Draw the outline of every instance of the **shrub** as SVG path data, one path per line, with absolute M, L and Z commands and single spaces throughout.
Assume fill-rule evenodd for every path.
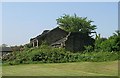
M 32 48 L 26 49 L 23 51 L 11 53 L 13 54 L 7 59 L 2 62 L 12 65 L 17 64 L 22 64 L 37 63 L 59 63 L 74 62 L 79 62 L 84 61 L 95 62 L 110 61 L 118 60 L 118 53 L 116 52 L 101 52 L 103 51 L 99 52 L 88 52 L 90 51 L 74 53 L 67 51 L 63 48 L 55 48 L 45 45 L 41 45 L 41 46 L 37 48 Z
M 85 50 L 85 52 L 92 52 L 93 51 L 93 47 L 91 46 L 84 46 Z

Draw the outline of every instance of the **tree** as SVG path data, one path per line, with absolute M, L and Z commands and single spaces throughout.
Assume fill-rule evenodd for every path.
M 116 51 L 120 51 L 120 30 L 117 30 L 117 32 L 116 30 L 114 34 L 113 32 L 113 35 L 115 46 L 113 46 L 113 49 Z
M 107 38 L 105 38 L 101 37 L 101 34 L 97 34 L 96 32 L 95 43 L 94 50 L 96 51 L 100 51 L 104 49 L 102 47 L 101 49 L 103 42 L 107 41 Z M 106 45 L 106 47 L 107 47 L 107 46 Z
M 112 34 L 115 36 L 120 36 L 120 30 L 116 30 L 115 33 Z
M 101 38 L 100 35 L 98 35 L 96 36 L 95 47 L 95 51 L 110 51 L 108 52 L 115 51 L 120 51 L 120 31 L 115 31 L 117 32 L 113 33 L 114 34 L 107 39 L 105 38 Z
M 84 33 L 91 34 L 92 31 L 96 29 L 96 26 L 91 24 L 93 21 L 87 19 L 87 17 L 83 18 L 78 16 L 75 14 L 72 16 L 64 14 L 64 15 L 57 19 L 56 18 L 57 23 L 59 26 L 61 28 L 67 31 L 72 32 L 80 32 Z

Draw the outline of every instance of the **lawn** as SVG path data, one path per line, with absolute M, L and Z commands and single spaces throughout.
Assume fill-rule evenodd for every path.
M 23 64 L 19 65 L 7 66 L 3 66 L 2 69 L 2 75 L 5 76 L 118 76 L 118 61 L 114 61 L 110 62 L 83 62 L 67 63 L 57 63 L 41 64 Z

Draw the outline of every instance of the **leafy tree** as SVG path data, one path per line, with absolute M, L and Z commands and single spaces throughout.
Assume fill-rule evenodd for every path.
M 115 36 L 120 36 L 120 30 L 116 30 L 115 33 L 112 34 Z
M 101 46 L 101 44 L 106 41 L 107 41 L 107 38 L 102 38 L 99 33 L 98 36 L 96 33 L 95 44 L 95 48 L 94 46 L 95 51 L 99 51 L 103 50 L 103 48 L 101 49 L 102 44 Z M 107 47 L 107 46 L 106 45 L 106 47 Z
M 103 41 L 100 45 L 100 49 L 103 51 L 110 51 L 108 52 L 114 51 L 113 48 L 114 45 L 115 47 L 114 39 L 109 39 L 105 41 Z
M 114 44 L 113 49 L 116 51 L 120 51 L 120 30 L 118 30 L 114 33 L 113 34 L 112 38 L 114 39 Z
M 110 51 L 108 52 L 115 51 L 120 51 L 120 31 L 117 30 L 114 34 L 113 32 L 113 36 L 111 36 L 107 39 L 105 38 L 101 38 L 100 35 L 98 35 L 96 36 L 95 45 L 95 51 Z
M 64 15 L 57 19 L 56 18 L 57 22 L 57 25 L 58 23 L 59 27 L 67 31 L 72 32 L 80 32 L 89 34 L 94 30 L 96 29 L 96 26 L 91 24 L 93 21 L 87 19 L 87 17 L 83 18 L 84 17 L 80 17 L 75 14 L 72 16 L 65 14 Z

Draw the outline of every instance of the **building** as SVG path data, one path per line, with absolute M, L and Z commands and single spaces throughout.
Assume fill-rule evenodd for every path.
M 0 47 L 0 57 L 1 57 L 7 54 L 12 52 L 12 49 L 9 47 Z
M 31 43 L 33 47 L 37 47 L 41 45 L 43 41 L 44 43 L 44 41 L 49 45 L 55 47 L 63 47 L 67 50 L 72 51 L 82 51 L 84 50 L 84 46 L 92 45 L 93 47 L 94 43 L 95 40 L 89 36 L 87 35 L 89 34 L 85 34 L 80 32 L 69 32 L 65 31 L 58 27 L 56 28 L 55 28 L 52 30 L 47 30 L 43 31 L 43 32 L 42 34 L 37 36 L 38 37 L 32 38 L 30 39 L 30 43 Z

